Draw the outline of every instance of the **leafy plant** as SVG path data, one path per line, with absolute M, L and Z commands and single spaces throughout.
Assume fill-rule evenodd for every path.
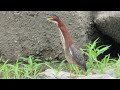
M 21 58 L 25 60 L 24 61 L 28 62 L 25 64 L 23 62 L 19 62 L 19 60 L 17 60 L 15 64 L 13 64 L 7 63 L 7 61 L 2 65 L 0 67 L 0 72 L 1 78 L 7 78 L 7 79 L 11 78 L 16 79 L 17 78 L 18 79 L 23 78 L 27 78 L 31 79 L 34 78 L 38 78 L 39 74 L 43 69 L 44 66 L 43 63 L 37 63 L 35 62 L 33 57 L 31 56 L 27 57 L 29 58 Z
M 110 56 L 110 54 L 106 55 L 100 60 L 98 57 L 106 51 L 112 46 L 110 45 L 111 46 L 104 45 L 98 46 L 98 39 L 97 39 L 93 42 L 91 42 L 85 45 L 85 49 L 79 49 L 82 50 L 87 57 L 88 57 L 88 60 L 86 62 L 88 70 L 87 70 L 86 74 L 99 73 L 104 73 L 107 67 L 111 66 L 112 67 L 116 62 L 116 60 L 115 59 L 111 59 Z M 83 71 L 80 70 L 79 72 L 81 73 Z M 118 61 L 120 61 L 119 59 Z M 120 71 L 119 69 L 118 71 Z
M 96 39 L 92 44 L 91 42 L 84 46 L 86 46 L 86 49 L 81 49 L 85 54 L 86 55 L 88 56 L 87 66 L 89 66 L 89 68 L 91 67 L 95 67 L 93 65 L 96 63 L 97 64 L 101 63 L 99 59 L 98 61 L 98 56 L 99 56 L 109 49 L 111 47 L 106 45 L 97 46 L 98 42 L 98 39 Z M 108 55 L 104 57 L 103 60 L 105 63 L 106 57 L 111 57 Z M 108 60 L 108 59 L 107 58 L 107 60 Z
M 95 62 L 99 62 L 98 57 L 98 56 L 102 54 L 110 48 L 110 46 L 104 45 L 98 46 L 97 48 L 98 39 L 96 39 L 92 44 L 91 42 L 84 46 L 86 46 L 86 49 L 82 49 L 84 52 L 89 58 L 89 60 L 93 60 Z

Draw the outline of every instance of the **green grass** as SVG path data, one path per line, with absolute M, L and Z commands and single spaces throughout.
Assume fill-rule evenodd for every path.
M 0 64 L 0 78 L 3 79 L 38 79 L 42 78 L 40 75 L 41 72 L 45 70 L 51 68 L 49 69 L 53 69 L 56 75 L 59 74 L 60 71 L 64 69 L 64 71 L 67 67 L 67 64 L 63 62 L 65 62 L 65 60 L 60 61 L 62 62 L 58 61 L 53 61 L 52 58 L 47 58 L 43 61 L 45 62 L 41 62 L 41 60 L 40 59 L 36 59 L 32 56 L 30 56 L 27 58 L 21 57 L 22 61 L 25 61 L 23 62 L 22 62 L 18 60 L 17 59 L 16 63 L 12 64 L 11 63 L 7 63 L 7 61 L 3 63 Z
M 7 63 L 7 61 L 2 65 L 1 63 L 0 70 L 1 78 L 9 79 L 13 78 L 11 79 L 17 79 L 15 78 L 20 79 L 21 78 L 25 79 L 29 78 L 30 79 L 38 78 L 37 77 L 40 71 L 41 72 L 43 68 L 43 67 L 42 63 L 37 63 L 32 61 L 34 61 L 32 57 L 31 56 L 27 58 L 25 58 L 27 62 L 26 64 L 22 63 L 23 62 L 18 62 L 18 59 L 17 62 L 14 64 Z
M 40 75 L 40 73 L 49 68 L 53 70 L 57 76 L 57 73 L 58 75 L 60 71 L 69 71 L 69 67 L 68 63 L 65 63 L 65 60 L 56 60 L 56 61 L 51 58 L 47 58 L 43 60 L 37 59 L 36 60 L 33 56 L 29 56 L 28 58 L 21 57 L 21 58 L 23 62 L 19 61 L 21 60 L 18 60 L 13 64 L 6 62 L 0 64 L 0 78 L 3 79 L 37 79 L 41 78 Z M 88 75 L 95 74 L 101 74 L 105 73 L 105 70 L 112 69 L 114 69 L 116 72 L 116 78 L 120 78 L 120 57 L 118 54 L 118 59 L 112 59 L 110 55 L 111 54 L 105 55 L 100 61 L 98 57 L 103 54 L 104 54 L 104 52 L 108 50 L 111 46 L 104 45 L 98 46 L 98 39 L 97 39 L 93 42 L 91 42 L 85 45 L 85 49 L 80 49 L 88 58 L 87 62 L 86 60 L 87 68 L 88 68 L 87 72 L 84 72 L 84 71 L 80 69 L 79 72 L 80 76 L 82 74 Z M 75 73 L 75 65 L 72 65 L 74 71 L 72 72 Z M 42 62 L 43 61 L 45 62 Z

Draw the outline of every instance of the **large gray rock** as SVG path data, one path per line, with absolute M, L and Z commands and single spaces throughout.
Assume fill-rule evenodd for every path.
M 97 13 L 94 21 L 98 30 L 99 30 L 104 34 L 109 36 L 118 43 L 120 43 L 120 11 L 101 11 L 97 12 Z
M 11 60 L 16 60 L 18 57 L 23 56 L 35 55 L 40 57 L 41 58 L 45 58 L 49 57 L 56 58 L 64 58 L 63 53 L 62 45 L 60 40 L 59 33 L 57 26 L 55 24 L 51 23 L 41 17 L 44 17 L 48 15 L 48 13 L 53 13 L 59 16 L 64 22 L 68 28 L 75 41 L 75 42 L 78 46 L 79 47 L 83 47 L 84 44 L 90 40 L 89 36 L 92 36 L 93 32 L 91 27 L 92 23 L 92 12 L 86 11 L 53 11 L 55 12 L 51 11 L 0 11 L 0 52 L 1 56 Z

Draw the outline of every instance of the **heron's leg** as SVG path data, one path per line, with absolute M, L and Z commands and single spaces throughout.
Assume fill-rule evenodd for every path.
M 70 70 L 70 79 L 72 76 L 72 66 L 73 65 L 69 64 Z
M 76 64 L 76 78 L 78 78 L 79 68 Z

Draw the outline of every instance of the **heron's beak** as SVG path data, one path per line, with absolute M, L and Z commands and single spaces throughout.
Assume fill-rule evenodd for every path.
M 53 18 L 51 17 L 47 17 L 47 20 L 51 21 Z

